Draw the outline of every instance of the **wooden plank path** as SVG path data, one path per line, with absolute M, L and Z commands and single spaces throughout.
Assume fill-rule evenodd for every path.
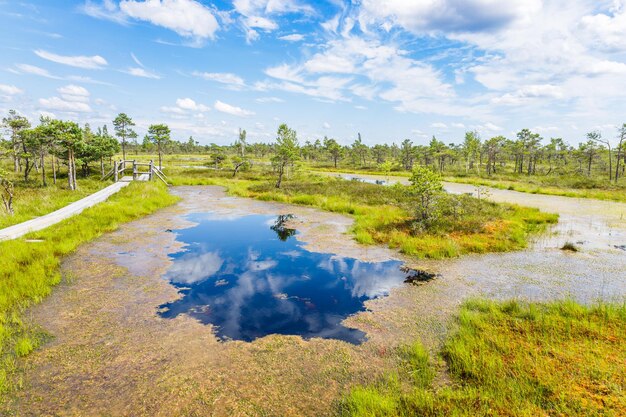
M 135 161 L 115 161 L 114 167 L 111 172 L 103 177 L 103 180 L 111 176 L 115 178 L 115 183 L 84 198 L 55 211 L 40 217 L 2 229 L 0 229 L 0 241 L 16 239 L 31 232 L 42 230 L 80 213 L 84 210 L 106 200 L 112 195 L 116 193 L 126 186 L 132 181 L 148 181 L 157 178 L 167 184 L 166 178 L 160 169 L 155 167 L 152 161 L 148 163 L 139 163 Z M 148 172 L 139 172 L 139 166 L 145 166 L 149 167 Z M 123 175 L 125 170 L 132 170 L 132 176 Z
M 15 225 L 0 230 L 0 241 L 15 239 L 31 232 L 41 230 L 53 225 L 82 212 L 84 210 L 108 199 L 109 197 L 128 185 L 131 181 L 120 181 L 82 199 L 72 203 L 60 209 L 40 217 Z

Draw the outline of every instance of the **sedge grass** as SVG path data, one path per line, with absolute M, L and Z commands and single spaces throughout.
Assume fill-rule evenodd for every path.
M 444 344 L 441 354 L 451 382 L 442 386 L 432 385 L 433 361 L 427 359 L 419 342 L 407 348 L 418 353 L 412 358 L 402 358 L 397 371 L 376 383 L 354 388 L 338 405 L 338 415 L 356 417 L 419 416 L 626 416 L 626 305 L 600 303 L 592 306 L 584 306 L 571 301 L 559 301 L 545 304 L 473 300 L 465 303 L 458 316 L 457 327 Z

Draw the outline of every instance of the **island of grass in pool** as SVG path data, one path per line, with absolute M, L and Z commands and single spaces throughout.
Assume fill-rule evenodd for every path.
M 196 226 L 175 231 L 178 241 L 185 243 L 185 250 L 170 255 L 174 263 L 164 275 L 181 292 L 181 299 L 162 305 L 159 314 L 165 318 L 173 318 L 181 314 L 187 314 L 206 324 L 214 324 L 219 339 L 249 341 L 271 334 L 298 335 L 308 339 L 314 337 L 338 339 L 355 344 L 361 343 L 365 336 L 362 331 L 343 326 L 342 321 L 350 315 L 363 310 L 366 300 L 386 295 L 390 289 L 401 284 L 408 275 L 401 270 L 402 262 L 392 261 L 373 263 L 322 253 L 308 251 L 297 239 L 296 231 L 285 226 L 291 215 L 270 216 L 254 215 L 232 218 L 217 217 L 209 213 L 195 213 L 187 217 Z

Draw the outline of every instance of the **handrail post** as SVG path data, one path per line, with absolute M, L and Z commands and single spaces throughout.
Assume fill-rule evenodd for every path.
M 114 162 L 114 174 L 115 182 L 118 182 L 119 178 L 118 167 L 118 162 L 116 159 Z
M 136 163 L 136 160 L 133 160 L 133 180 L 137 180 L 138 171 L 138 167 Z
M 154 169 L 153 165 L 153 161 L 151 160 L 150 159 L 149 166 L 149 181 L 152 181 L 153 177 L 153 169 Z

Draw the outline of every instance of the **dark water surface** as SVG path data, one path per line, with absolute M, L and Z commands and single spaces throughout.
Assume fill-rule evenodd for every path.
M 300 335 L 305 338 L 317 337 L 338 339 L 357 344 L 364 340 L 364 332 L 343 326 L 341 322 L 348 316 L 364 309 L 364 302 L 369 299 L 385 295 L 405 280 L 407 273 L 401 271 L 402 262 L 396 261 L 373 263 L 307 251 L 295 236 L 297 231 L 285 227 L 284 223 L 290 216 L 272 216 L 254 215 L 227 219 L 213 216 L 209 213 L 196 213 L 186 217 L 197 225 L 186 229 L 176 230 L 177 240 L 186 244 L 185 250 L 170 255 L 174 262 L 165 276 L 183 294 L 181 299 L 161 306 L 160 316 L 171 319 L 181 314 L 187 314 L 206 324 L 215 324 L 217 336 L 224 340 L 231 339 L 249 341 L 270 334 Z

